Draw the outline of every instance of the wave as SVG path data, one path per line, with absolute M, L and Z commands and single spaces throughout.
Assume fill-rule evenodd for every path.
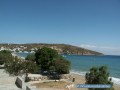
M 85 76 L 86 72 L 87 74 L 88 72 L 83 71 L 71 70 L 70 73 L 77 74 L 78 75 Z M 112 82 L 116 85 L 120 85 L 120 78 L 112 77 L 108 77 L 111 78 L 112 78 Z
M 108 77 L 111 78 L 112 78 L 112 82 L 114 82 L 114 84 L 119 85 L 120 85 L 120 78 L 112 77 Z
M 75 74 L 85 76 L 85 74 L 88 72 L 82 71 L 72 70 L 69 72 Z

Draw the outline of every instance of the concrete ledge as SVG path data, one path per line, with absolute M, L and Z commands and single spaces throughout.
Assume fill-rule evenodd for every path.
M 30 87 L 26 86 L 26 90 L 31 90 Z
M 38 90 L 36 87 L 30 86 L 28 85 L 26 86 L 26 90 Z M 40 89 L 39 89 L 40 90 Z
M 18 77 L 17 76 L 15 83 L 17 87 L 22 89 L 22 86 L 23 82 L 22 78 Z

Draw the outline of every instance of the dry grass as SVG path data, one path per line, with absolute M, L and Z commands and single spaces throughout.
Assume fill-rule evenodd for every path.
M 32 85 L 37 87 L 38 88 L 42 88 L 40 87 L 45 88 L 65 88 L 65 87 L 67 84 L 67 82 L 63 81 L 59 81 L 57 82 L 54 81 L 50 82 L 38 83 L 32 84 Z
M 67 90 L 69 89 L 66 89 L 66 85 L 70 84 L 69 83 L 69 82 L 62 81 L 54 82 L 56 81 L 51 81 L 51 82 L 37 83 L 31 85 L 38 87 L 36 88 L 43 88 L 43 90 Z M 75 82 L 73 83 L 74 85 L 79 84 L 84 84 L 85 82 L 85 78 L 86 77 L 82 76 L 76 74 L 71 75 L 74 77 L 75 77 Z M 86 88 L 78 88 L 74 87 L 69 90 L 89 90 Z M 116 90 L 120 90 L 120 86 L 118 86 L 114 85 L 114 89 Z M 44 89 L 44 88 L 48 88 L 49 89 Z

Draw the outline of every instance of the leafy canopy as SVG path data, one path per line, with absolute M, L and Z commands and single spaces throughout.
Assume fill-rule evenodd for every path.
M 5 63 L 5 69 L 9 74 L 14 75 L 18 75 L 22 73 L 33 73 L 37 72 L 38 69 L 36 63 L 34 63 L 31 61 L 24 61 L 17 57 L 14 58 L 13 56 L 13 59 L 9 60 L 6 62 Z
M 86 80 L 86 84 L 111 84 L 111 86 L 113 86 L 113 83 L 111 81 L 111 77 L 109 80 L 109 74 L 107 66 L 103 66 L 99 67 L 93 67 L 90 69 L 90 73 L 86 73 L 86 78 L 85 76 Z M 102 89 L 98 88 L 91 88 L 88 90 L 114 90 L 114 88 L 113 87 L 109 88 Z
M 38 64 L 42 71 L 54 71 L 61 74 L 66 73 L 64 74 L 69 73 L 70 66 L 70 62 L 68 61 L 60 55 L 58 54 L 56 50 L 50 48 L 44 47 L 40 49 L 35 53 L 35 57 L 37 57 L 35 59 L 37 64 Z
M 4 64 L 6 61 L 12 59 L 12 55 L 10 51 L 5 50 L 1 50 L 3 51 L 0 51 L 0 65 Z
M 35 62 L 35 54 L 30 54 L 24 59 L 26 60 Z

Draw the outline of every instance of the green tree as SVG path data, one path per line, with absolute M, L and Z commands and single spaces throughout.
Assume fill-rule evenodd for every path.
M 18 75 L 23 68 L 23 66 L 22 62 L 19 58 L 15 57 L 15 58 L 10 59 L 12 60 L 7 60 L 5 63 L 5 70 L 11 75 Z
M 51 71 L 56 72 L 60 74 L 65 74 L 69 73 L 70 67 L 70 62 L 68 61 L 60 55 L 57 53 L 57 51 L 50 48 L 48 48 L 44 47 L 44 48 L 38 50 L 35 54 L 36 59 L 35 59 L 37 64 L 38 64 L 42 71 Z
M 109 80 L 109 75 L 107 66 L 102 66 L 100 67 L 93 67 L 90 69 L 90 73 L 86 73 L 86 78 L 85 76 L 86 80 L 86 84 L 109 84 L 113 87 L 109 88 L 103 88 L 105 89 L 101 88 L 103 89 L 97 88 L 89 88 L 89 90 L 114 90 L 113 86 L 113 82 L 111 82 L 111 77 Z
M 55 59 L 55 57 L 56 59 L 58 55 L 57 51 L 50 48 L 45 47 L 41 49 L 39 49 L 35 54 L 36 59 L 35 57 L 35 59 L 37 64 L 40 66 L 43 71 L 48 70 L 50 69 L 48 68 L 52 65 L 51 64 Z
M 24 59 L 26 60 L 35 62 L 35 54 L 30 54 Z
M 70 69 L 70 62 L 61 56 L 56 60 L 55 61 L 54 63 L 56 72 L 60 74 L 68 74 Z
M 2 51 L 0 51 L 0 65 L 4 64 L 6 61 L 12 59 L 12 55 L 10 51 L 4 50 Z
M 36 73 L 38 70 L 37 64 L 32 62 L 33 61 L 24 61 L 22 65 L 23 65 L 23 69 L 24 73 Z
M 37 64 L 32 62 L 33 61 L 24 61 L 16 57 L 11 60 L 7 60 L 9 61 L 5 62 L 5 70 L 11 75 L 19 75 L 21 73 L 36 73 L 38 70 Z

